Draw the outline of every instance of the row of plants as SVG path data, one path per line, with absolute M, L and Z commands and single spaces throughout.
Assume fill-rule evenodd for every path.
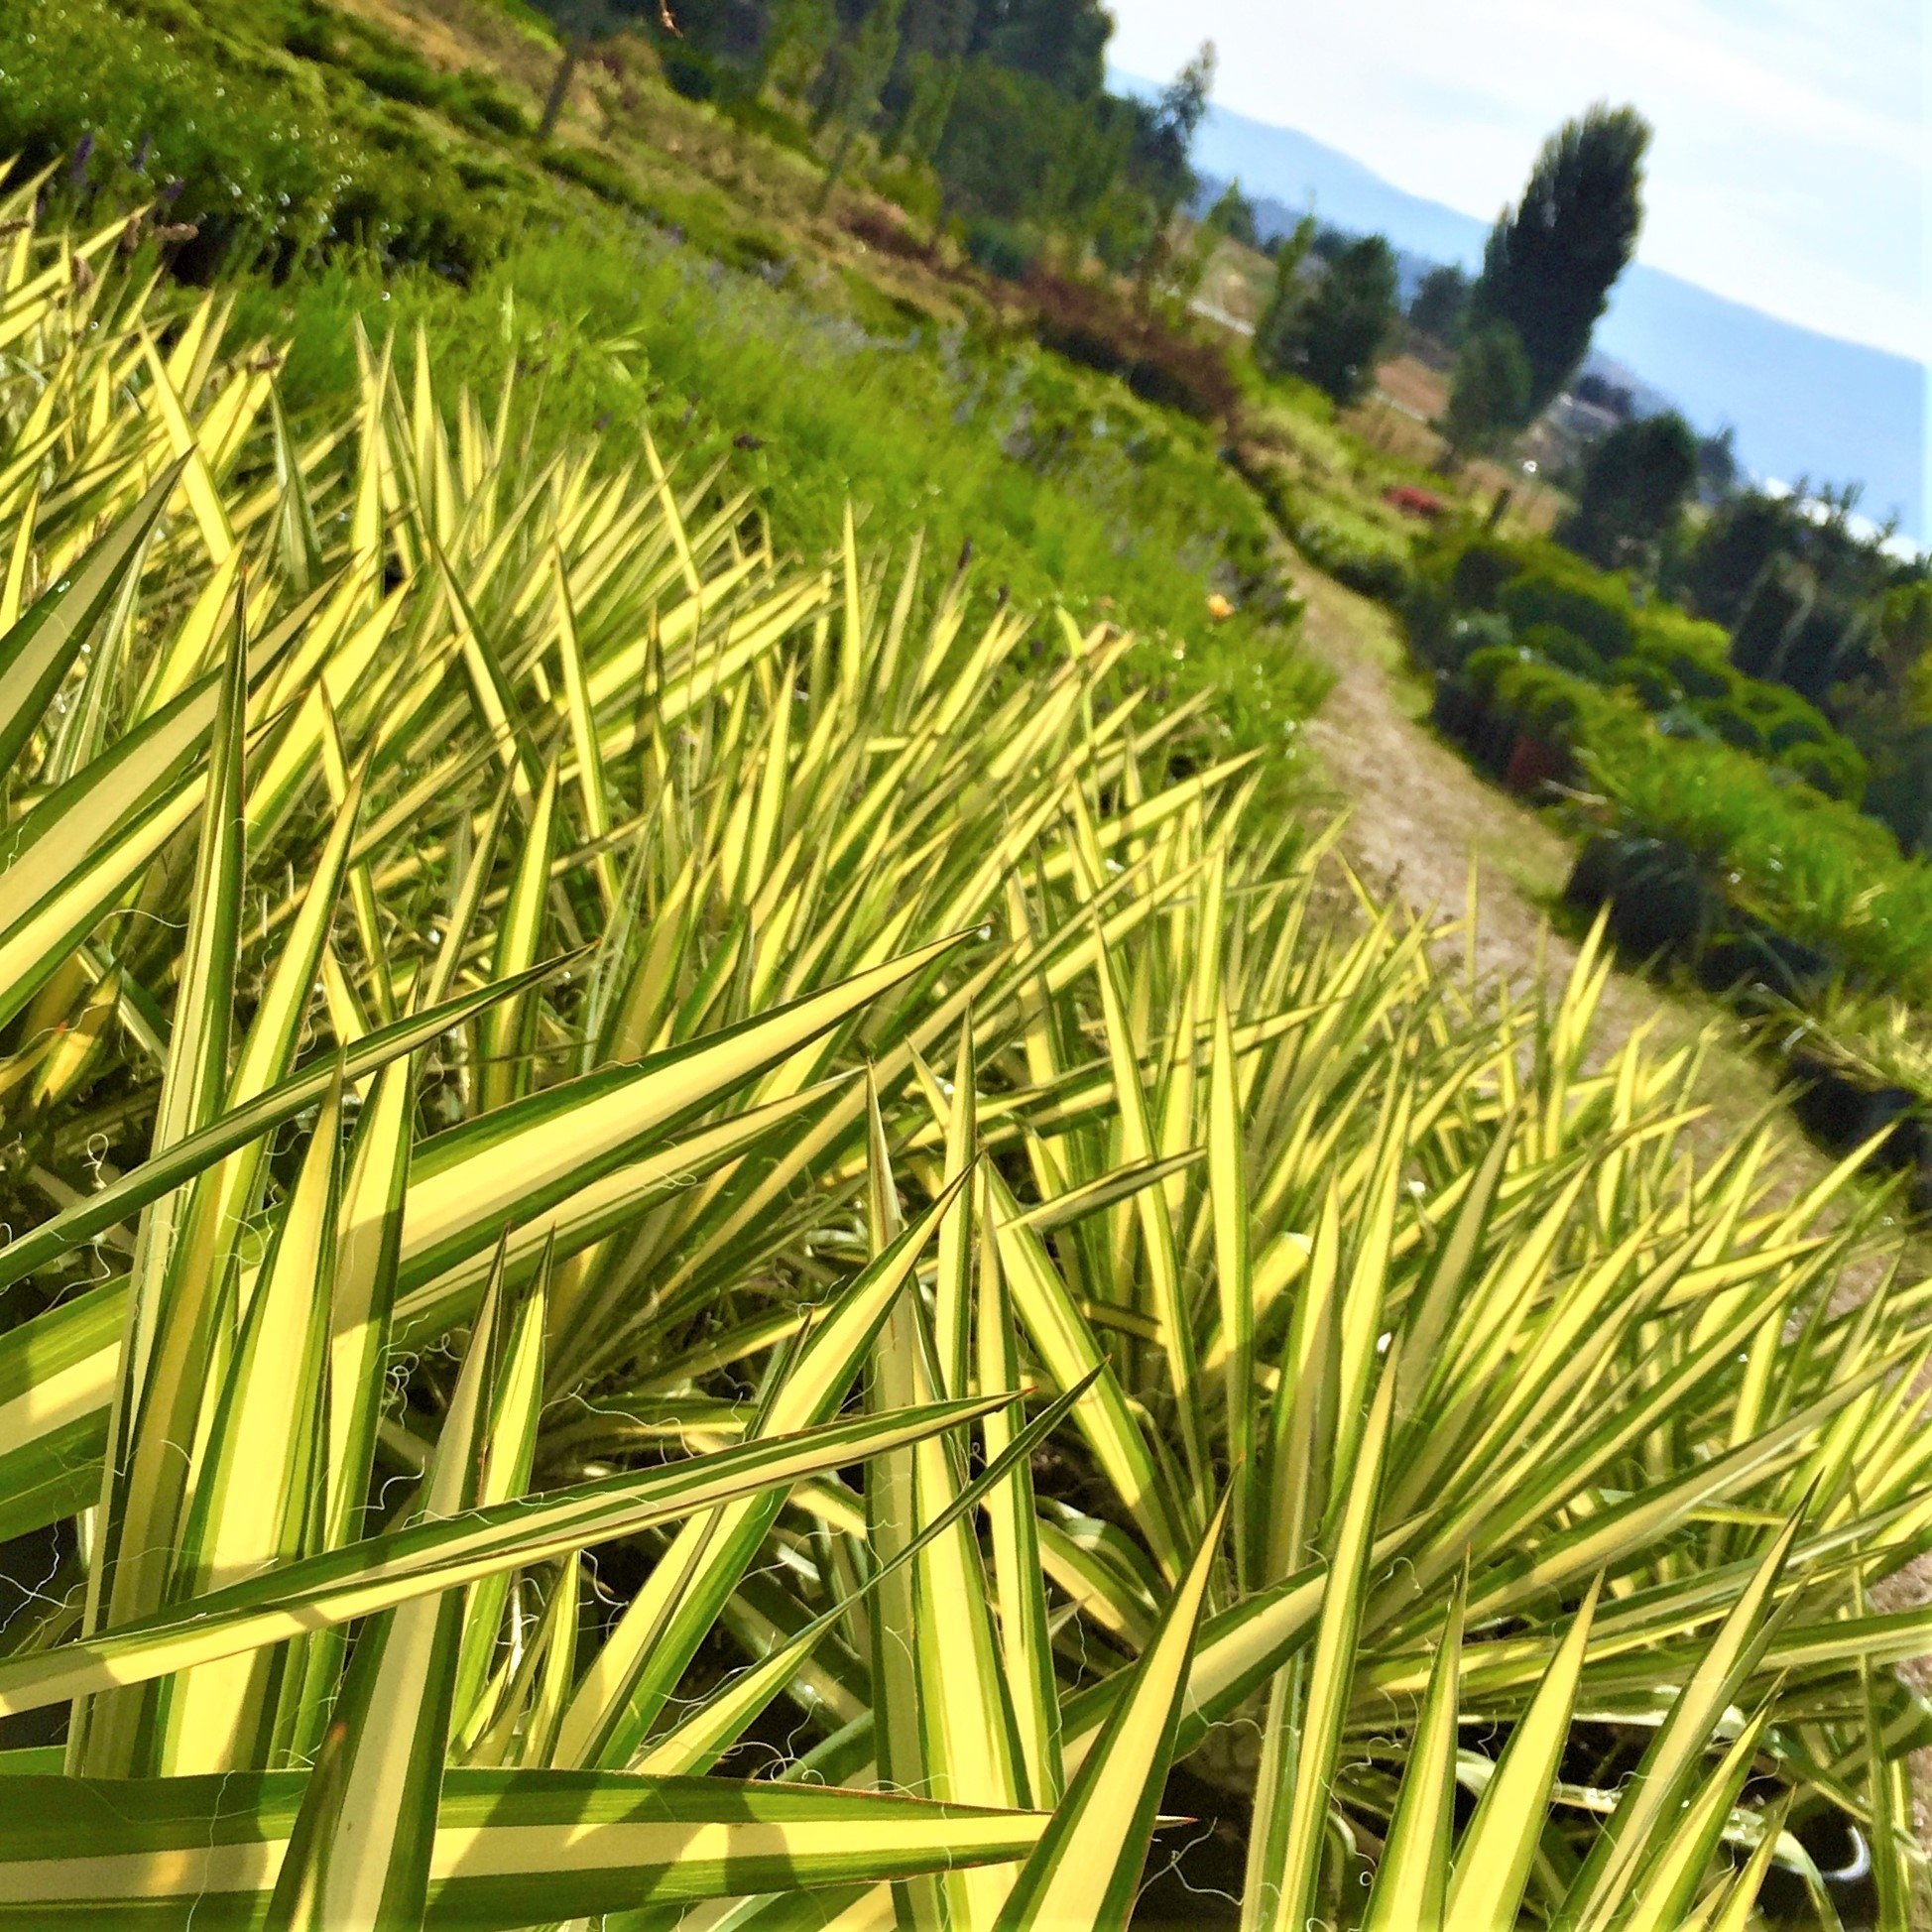
M 1248 1922 L 1747 1928 L 1757 1914 L 1838 1923 L 1817 1853 L 1857 1832 L 1885 1924 L 1904 1924 L 1922 1877 L 1904 1763 L 1932 1713 L 1891 1668 L 1932 1641 L 1924 1612 L 1884 1607 L 1884 1581 L 1932 1545 L 1925 1284 L 1867 1261 L 1890 1236 L 1842 1170 L 1795 1199 L 1770 1176 L 1768 1130 L 1707 1156 L 1688 1140 L 1690 1056 L 1589 1044 L 1609 966 L 1595 942 L 1550 999 L 1500 1006 L 1447 967 L 1430 931 L 1371 903 L 1347 930 L 1313 913 L 1323 849 L 1258 806 L 1255 768 L 1125 676 L 1129 642 L 845 541 L 823 563 L 787 563 L 730 478 L 667 462 L 648 437 L 534 443 L 527 392 L 444 392 L 423 346 L 363 340 L 354 386 L 300 429 L 277 399 L 277 350 L 156 287 L 110 230 L 39 236 L 22 192 L 0 205 L 27 238 L 0 267 L 0 1521 L 10 1572 L 39 1579 L 0 1632 L 0 1922 L 26 1926 L 1112 1925 L 1129 1921 L 1174 1765 L 1239 1821 Z
M 1438 671 L 1434 720 L 1496 778 L 1527 790 L 1552 782 L 1571 787 L 1587 838 L 1567 895 L 1587 914 L 1605 906 L 1616 941 L 1632 958 L 1681 960 L 1707 986 L 1769 1018 L 1762 1036 L 1793 1078 L 1799 1115 L 1818 1139 L 1842 1153 L 1879 1137 L 1883 1161 L 1932 1175 L 1921 1120 L 1932 1117 L 1932 1077 L 1901 1043 L 1918 1035 L 1907 1016 L 1932 997 L 1932 873 L 1855 806 L 1864 783 L 1863 759 L 1814 707 L 1784 687 L 1742 676 L 1724 658 L 1725 633 L 1666 606 L 1633 607 L 1622 579 L 1594 571 L 1550 546 L 1462 537 L 1431 558 L 1410 608 L 1413 639 Z
M 1392 510 L 1368 506 L 1359 479 L 1336 475 L 1295 456 L 1250 447 L 1238 451 L 1240 467 L 1285 536 L 1309 562 L 1356 592 L 1401 610 L 1411 595 L 1413 539 Z
M 1411 638 L 1438 674 L 1437 720 L 1496 770 L 1563 781 L 1600 796 L 1599 827 L 1628 838 L 1661 840 L 1690 855 L 1716 902 L 1824 955 L 1828 969 L 1914 995 L 1926 989 L 1927 942 L 1932 942 L 1932 875 L 1901 855 L 1886 829 L 1855 809 L 1864 772 L 1856 750 L 1795 693 L 1740 675 L 1720 657 L 1721 632 L 1668 609 L 1631 609 L 1622 582 L 1531 550 L 1463 536 L 1433 555 L 1410 607 Z M 1698 931 L 1713 922 L 1708 908 L 1674 935 L 1677 946 L 1694 950 Z
M 1623 692 L 1654 722 L 1659 736 L 1730 747 L 1832 797 L 1858 804 L 1868 777 L 1863 757 L 1817 708 L 1787 686 L 1745 675 L 1730 663 L 1728 634 L 1659 600 L 1635 604 L 1625 577 L 1596 569 L 1545 539 L 1507 540 L 1460 531 L 1422 556 L 1409 606 L 1411 636 L 1430 665 L 1483 691 L 1493 687 L 1509 660 L 1553 669 L 1605 692 Z

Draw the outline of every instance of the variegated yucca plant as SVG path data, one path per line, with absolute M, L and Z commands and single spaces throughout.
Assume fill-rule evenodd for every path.
M 1886 1924 L 1906 1925 L 1920 1870 L 1904 1764 L 1928 1713 L 1892 1667 L 1928 1646 L 1927 1615 L 1872 1601 L 1932 1539 L 1932 1437 L 1920 1425 L 1927 1290 L 1884 1264 L 1879 1209 L 1839 1173 L 1794 1193 L 1768 1127 L 1727 1149 L 1697 1141 L 1689 1055 L 1588 1045 L 1608 969 L 1596 944 L 1547 1000 L 1482 994 L 1426 925 L 1368 902 L 1341 916 L 1323 844 L 1261 820 L 1251 766 L 1216 754 L 1211 719 L 1133 689 L 1125 638 L 1024 619 L 905 560 L 788 567 L 721 476 L 679 477 L 642 433 L 553 448 L 524 396 L 439 398 L 423 344 L 363 346 L 360 393 L 319 423 L 284 418 L 272 348 L 229 340 L 223 300 L 167 294 L 115 227 L 79 240 L 36 227 L 31 182 L 0 206 L 0 1533 L 41 1568 L 0 1637 L 0 1926 L 1084 1927 L 1128 1922 L 1177 1760 L 1248 1814 L 1245 1926 L 1747 1928 L 1774 1864 L 1832 1919 L 1789 1808 L 1833 1807 L 1864 1837 Z

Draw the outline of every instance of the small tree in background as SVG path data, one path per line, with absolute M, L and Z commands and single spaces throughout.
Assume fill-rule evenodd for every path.
M 1356 238 L 1334 255 L 1320 281 L 1301 297 L 1277 328 L 1278 341 L 1270 343 L 1271 368 L 1299 373 L 1345 407 L 1361 399 L 1372 385 L 1378 361 L 1392 335 L 1398 316 L 1396 262 L 1387 238 L 1378 235 Z
M 835 0 L 775 0 L 756 59 L 755 75 L 759 87 L 771 86 L 782 93 L 802 97 L 821 68 L 841 30 Z
M 843 37 L 832 53 L 824 78 L 825 91 L 819 125 L 839 128 L 835 146 L 817 194 L 815 208 L 822 212 L 841 179 L 855 141 L 878 107 L 881 92 L 893 69 L 898 51 L 905 0 L 873 0 L 857 32 Z
M 1190 161 L 1192 143 L 1211 96 L 1217 59 L 1213 42 L 1206 42 L 1149 108 L 1140 107 L 1131 156 L 1132 170 L 1153 205 L 1150 239 L 1139 266 L 1138 285 L 1143 302 L 1147 300 L 1166 263 L 1174 217 L 1198 184 Z
M 1507 322 L 1514 329 L 1528 361 L 1531 378 L 1523 423 L 1533 420 L 1561 391 L 1587 355 L 1593 330 L 1633 251 L 1641 222 L 1642 162 L 1652 130 L 1633 109 L 1600 105 L 1562 127 L 1541 152 L 1519 206 L 1502 215 L 1491 234 L 1473 301 L 1473 319 L 1479 324 Z
M 1680 414 L 1668 412 L 1621 425 L 1601 440 L 1588 454 L 1577 510 L 1558 533 L 1560 541 L 1604 569 L 1645 564 L 1681 515 L 1697 484 L 1699 447 L 1697 435 Z
M 945 132 L 961 83 L 961 62 L 956 59 L 944 59 L 919 49 L 905 62 L 906 84 L 903 105 L 884 142 L 885 152 L 906 156 L 921 163 L 931 161 Z
M 1242 188 L 1237 177 L 1229 181 L 1203 218 L 1202 228 L 1209 237 L 1225 237 L 1247 248 L 1259 250 L 1261 243 L 1254 204 Z
M 1530 364 L 1515 331 L 1506 323 L 1494 322 L 1467 335 L 1457 360 L 1447 411 L 1439 426 L 1457 463 L 1504 442 L 1527 417 L 1531 382 Z
M 1744 472 L 1737 453 L 1735 426 L 1727 424 L 1715 434 L 1700 440 L 1698 456 L 1699 492 L 1705 501 L 1714 504 L 1721 503 L 1736 493 Z
M 1472 282 L 1460 266 L 1449 264 L 1432 267 L 1422 278 L 1405 316 L 1410 329 L 1453 352 L 1461 346 L 1467 334 Z
M 1289 329 L 1297 309 L 1308 292 L 1301 278 L 1301 269 L 1311 249 L 1317 230 L 1316 217 L 1311 213 L 1304 215 L 1294 229 L 1273 243 L 1274 276 L 1270 296 L 1257 325 L 1253 352 L 1259 365 L 1273 374 L 1287 366 Z
M 1605 571 L 1647 561 L 1680 516 L 1696 486 L 1697 432 L 1673 409 L 1617 426 L 1586 457 L 1577 509 L 1556 537 Z
M 1260 245 L 1254 209 L 1236 180 L 1229 182 L 1197 224 L 1190 245 L 1183 252 L 1170 251 L 1161 291 L 1170 304 L 1187 303 L 1201 287 L 1219 245 L 1226 238 L 1252 248 Z

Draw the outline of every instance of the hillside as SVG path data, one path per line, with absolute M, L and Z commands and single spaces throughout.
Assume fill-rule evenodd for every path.
M 1706 432 L 1735 424 L 1741 458 L 1752 473 L 1772 481 L 1865 484 L 1864 511 L 1876 523 L 1896 512 L 1904 534 L 1932 544 L 1932 507 L 1927 500 L 1927 376 L 1923 365 L 1790 324 L 1637 262 L 1627 272 L 1597 332 L 1596 346 L 1670 398 Z M 1265 123 L 1211 106 L 1197 140 L 1200 166 L 1219 178 L 1239 177 L 1272 230 L 1287 229 L 1311 201 L 1321 216 L 1347 229 L 1386 233 L 1399 249 L 1432 260 L 1479 268 L 1489 222 L 1389 184 L 1361 163 L 1297 131 Z M 1123 74 L 1121 84 L 1147 87 Z

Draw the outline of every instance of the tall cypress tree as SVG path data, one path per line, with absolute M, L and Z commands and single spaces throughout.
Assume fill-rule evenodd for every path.
M 1642 163 L 1652 130 L 1635 109 L 1599 105 L 1566 125 L 1545 144 L 1519 205 L 1501 216 L 1490 236 L 1473 305 L 1478 322 L 1509 322 L 1522 344 L 1531 375 L 1525 422 L 1534 419 L 1563 388 L 1588 353 L 1592 331 L 1634 248 L 1641 221 Z

